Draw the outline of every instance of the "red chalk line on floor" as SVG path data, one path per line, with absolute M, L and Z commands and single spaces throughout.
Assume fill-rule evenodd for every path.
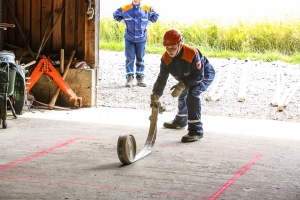
M 174 194 L 163 192 L 154 192 L 143 190 L 132 189 L 122 188 L 118 188 L 111 186 L 92 185 L 76 183 L 56 181 L 50 180 L 44 180 L 28 178 L 24 178 L 7 176 L 0 176 L 0 179 L 8 179 L 13 180 L 26 181 L 44 183 L 60 184 L 64 185 L 77 186 L 94 188 L 105 189 L 124 191 L 131 192 L 140 192 L 152 194 L 155 194 L 180 197 L 195 198 L 199 198 L 203 199 L 204 197 L 205 199 L 208 197 L 190 195 L 182 194 Z M 104 140 L 106 139 L 90 138 L 86 138 L 78 137 L 48 149 L 36 154 L 32 155 L 28 157 L 17 161 L 5 166 L 0 168 L 0 172 L 1 171 L 5 170 L 14 166 L 28 161 L 38 157 L 55 150 L 68 145 L 78 140 Z M 212 196 L 208 199 L 210 200 L 214 200 L 219 196 L 228 188 L 241 176 L 262 156 L 262 153 L 260 153 L 253 159 L 244 167 L 231 179 L 221 188 Z
M 243 168 L 231 179 L 219 190 L 211 197 L 210 198 L 209 200 L 213 200 L 215 199 L 223 192 L 229 187 L 231 186 L 234 181 L 238 179 L 238 178 L 244 174 L 244 172 L 248 170 L 262 155 L 261 153 L 260 153 Z

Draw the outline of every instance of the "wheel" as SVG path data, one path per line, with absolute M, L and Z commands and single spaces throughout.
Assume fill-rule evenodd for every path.
M 7 128 L 6 120 L 3 120 L 2 124 L 2 128 L 5 129 Z

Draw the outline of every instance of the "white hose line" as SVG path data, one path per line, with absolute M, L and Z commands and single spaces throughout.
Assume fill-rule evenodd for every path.
M 158 114 L 164 112 L 165 108 L 161 106 L 160 102 L 159 101 L 158 106 L 159 107 L 152 106 L 152 113 L 149 119 L 150 119 L 150 126 L 147 139 L 141 151 L 136 155 L 136 143 L 134 138 L 133 135 L 129 134 L 121 134 L 119 137 L 117 147 L 117 153 L 120 161 L 124 164 L 130 164 L 137 161 L 146 156 L 151 152 L 154 145 L 156 139 L 157 127 Z

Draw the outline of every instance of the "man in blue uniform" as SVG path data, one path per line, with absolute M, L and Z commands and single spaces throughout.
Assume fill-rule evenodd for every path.
M 156 22 L 159 16 L 152 7 L 146 5 L 142 5 L 140 0 L 133 0 L 131 4 L 125 5 L 116 10 L 113 14 L 114 19 L 121 23 L 125 24 L 126 26 L 124 37 L 125 39 L 125 55 L 126 59 L 125 63 L 126 75 L 126 87 L 133 87 L 133 81 L 135 76 L 137 80 L 137 85 L 141 87 L 146 87 L 146 83 L 144 81 L 144 72 L 145 68 L 144 63 L 144 59 L 146 47 L 147 35 L 147 27 L 152 23 Z M 136 66 L 136 71 L 134 71 L 134 63 Z
M 173 97 L 178 97 L 178 112 L 173 121 L 163 123 L 164 128 L 178 128 L 188 126 L 188 134 L 183 136 L 181 140 L 183 142 L 191 142 L 199 140 L 203 137 L 203 125 L 201 121 L 201 105 L 200 94 L 205 91 L 215 78 L 215 70 L 206 57 L 202 55 L 200 51 L 196 48 L 182 44 L 183 36 L 177 29 L 170 29 L 164 34 L 163 44 L 166 48 L 166 52 L 162 55 L 160 67 L 160 72 L 155 83 L 154 82 L 151 98 L 151 102 L 150 106 L 157 106 L 159 99 L 162 95 L 170 73 L 178 82 L 178 83 L 171 88 Z

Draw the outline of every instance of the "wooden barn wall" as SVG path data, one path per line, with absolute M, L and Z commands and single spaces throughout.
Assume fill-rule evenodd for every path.
M 38 52 L 44 35 L 48 35 L 53 27 L 53 31 L 41 52 L 42 53 L 59 53 L 60 49 L 64 49 L 66 55 L 70 54 L 72 50 L 76 50 L 76 59 L 84 59 L 93 66 L 94 54 L 95 47 L 89 44 L 95 44 L 95 40 L 94 36 L 95 32 L 95 21 L 87 19 L 86 10 L 87 12 L 87 4 L 85 0 L 2 0 L 2 22 L 16 24 L 15 28 L 8 28 L 3 34 L 4 42 L 10 44 L 24 48 L 27 42 L 34 53 Z M 19 30 L 13 16 L 14 14 L 22 31 Z M 64 8 L 64 10 L 61 16 L 59 17 L 60 13 Z M 48 22 L 50 23 L 47 29 Z M 89 41 L 86 43 L 87 38 Z M 11 13 L 10 6 L 12 10 Z

